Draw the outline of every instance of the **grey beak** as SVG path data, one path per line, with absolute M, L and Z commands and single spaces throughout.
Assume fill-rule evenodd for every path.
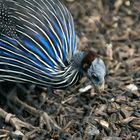
M 95 91 L 99 93 L 102 93 L 100 92 L 104 91 L 105 83 L 104 81 L 101 85 L 96 85 L 94 84 Z

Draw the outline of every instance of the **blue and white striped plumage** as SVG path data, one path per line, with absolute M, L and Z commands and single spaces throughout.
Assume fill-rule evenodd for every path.
M 73 20 L 71 15 L 64 5 L 62 5 L 59 0 L 0 0 L 0 81 L 5 81 L 24 82 L 31 83 L 46 87 L 49 86 L 55 88 L 64 88 L 72 85 L 77 82 L 80 76 L 79 71 L 75 69 L 70 65 L 72 57 L 73 57 L 76 51 L 76 38 Z

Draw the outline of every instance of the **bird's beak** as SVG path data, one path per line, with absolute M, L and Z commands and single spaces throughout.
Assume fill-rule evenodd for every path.
M 95 91 L 99 93 L 101 93 L 103 90 L 104 92 L 105 82 L 104 82 L 100 85 L 94 85 Z

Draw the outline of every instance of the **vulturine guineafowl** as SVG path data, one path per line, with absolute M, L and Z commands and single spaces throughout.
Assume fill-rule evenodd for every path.
M 58 0 L 0 0 L 0 82 L 6 82 L 25 83 L 34 84 L 43 87 L 64 89 L 65 88 L 70 87 L 77 83 L 84 74 L 89 78 L 92 83 L 96 88 L 100 88 L 104 83 L 104 79 L 106 72 L 104 63 L 102 59 L 98 58 L 95 52 L 91 51 L 76 51 L 77 46 L 75 29 L 73 19 L 70 13 L 66 7 Z

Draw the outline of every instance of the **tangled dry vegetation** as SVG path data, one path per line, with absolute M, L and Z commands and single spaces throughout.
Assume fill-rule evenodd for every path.
M 4 120 L 0 119 L 0 139 L 6 140 L 9 137 L 19 139 L 48 140 L 114 140 L 140 140 L 140 65 L 140 0 L 72 0 L 66 0 L 68 1 L 63 1 L 67 6 L 73 15 L 76 27 L 78 42 L 78 49 L 88 49 L 96 51 L 99 55 L 101 57 L 105 60 L 107 68 L 105 91 L 100 94 L 95 93 L 94 89 L 85 90 L 85 92 L 80 92 L 80 89 L 88 86 L 87 78 L 83 78 L 78 86 L 66 91 L 56 90 L 54 95 L 47 95 L 46 90 L 41 90 L 37 88 L 30 94 L 23 98 L 29 104 L 41 110 L 45 111 L 55 120 L 57 124 L 63 128 L 61 131 L 55 130 L 48 132 L 45 127 L 42 129 L 35 129 L 29 132 L 28 130 L 22 128 L 21 132 L 25 136 L 15 133 L 12 127 L 4 122 Z M 20 111 L 16 115 L 21 119 L 35 126 L 38 126 L 38 117 L 35 117 L 29 114 L 21 107 Z M 0 104 L 6 111 L 11 111 L 2 99 Z

